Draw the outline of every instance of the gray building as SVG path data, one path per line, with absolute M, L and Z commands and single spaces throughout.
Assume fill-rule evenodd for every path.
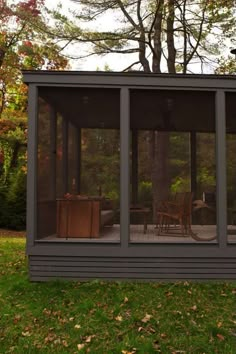
M 124 73 L 56 71 L 24 71 L 24 82 L 29 85 L 28 166 L 27 203 L 27 254 L 29 258 L 29 272 L 31 281 L 45 281 L 57 278 L 86 280 L 91 279 L 137 279 L 142 280 L 183 279 L 236 279 L 236 273 L 236 106 L 236 76 L 147 74 L 136 72 Z

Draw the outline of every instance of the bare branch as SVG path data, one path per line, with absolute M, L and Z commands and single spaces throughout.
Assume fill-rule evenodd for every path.
M 137 25 L 133 19 L 126 10 L 121 0 L 117 0 L 117 2 L 121 10 L 127 19 L 134 28 L 138 31 L 140 30 L 138 25 Z
M 137 61 L 133 63 L 121 71 L 125 72 L 128 71 L 134 66 L 140 63 L 140 61 Z

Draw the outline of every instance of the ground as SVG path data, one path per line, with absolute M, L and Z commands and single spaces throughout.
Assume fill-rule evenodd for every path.
M 0 229 L 0 237 L 15 237 L 13 238 L 18 237 L 26 237 L 26 231 L 20 231 L 12 230 L 4 229 Z

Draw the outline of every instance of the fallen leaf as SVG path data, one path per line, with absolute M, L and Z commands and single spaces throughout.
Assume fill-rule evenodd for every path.
M 143 327 L 139 327 L 138 330 L 138 332 L 141 332 L 143 329 Z
M 156 333 L 155 329 L 151 327 L 150 328 L 149 326 L 148 331 L 152 333 Z
M 115 317 L 115 320 L 121 322 L 123 320 L 122 316 L 118 315 L 119 316 Z
M 172 296 L 173 294 L 173 292 L 167 292 L 166 295 L 168 297 Z
M 43 313 L 50 316 L 52 312 L 53 311 L 46 309 L 48 308 L 44 308 Z
M 28 331 L 24 332 L 22 332 L 22 336 L 27 337 L 31 336 L 30 332 Z
M 14 321 L 14 324 L 18 323 L 21 319 L 21 316 L 20 315 L 16 315 L 14 318 L 13 323 Z
M 63 340 L 62 343 L 64 347 L 68 347 L 69 346 L 66 340 Z
M 149 320 L 150 322 L 150 320 L 152 316 L 148 314 L 146 314 L 144 318 L 141 320 L 143 323 L 147 323 Z
M 87 336 L 85 340 L 86 343 L 90 343 L 93 337 L 94 339 L 95 335 L 89 335 L 91 336 Z
M 165 333 L 161 333 L 160 337 L 161 335 L 161 338 L 166 338 L 167 336 L 167 334 Z
M 191 307 L 191 310 L 196 311 L 197 310 L 197 306 L 195 305 Z
M 182 315 L 182 312 L 177 310 L 174 310 L 173 313 L 174 314 Z
M 82 350 L 85 346 L 85 344 L 77 344 L 77 348 L 78 350 Z
M 126 296 L 124 299 L 124 303 L 127 303 L 128 302 L 128 298 Z
M 223 341 L 225 339 L 223 335 L 219 334 L 216 335 L 219 340 Z
M 78 324 L 77 324 L 73 327 L 76 329 L 80 329 L 82 327 Z
M 54 344 L 60 344 L 61 343 L 61 339 L 59 338 L 58 338 L 54 340 Z
M 219 328 L 222 326 L 222 322 L 218 322 L 217 325 L 218 329 Z
M 45 337 L 44 342 L 46 343 L 54 341 L 56 339 L 56 335 L 53 333 L 49 333 L 47 337 Z

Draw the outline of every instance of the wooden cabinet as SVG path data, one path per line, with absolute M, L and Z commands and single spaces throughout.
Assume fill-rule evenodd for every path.
M 100 225 L 100 200 L 80 199 L 57 199 L 57 236 L 65 238 L 65 237 L 74 238 L 84 238 L 99 237 Z

